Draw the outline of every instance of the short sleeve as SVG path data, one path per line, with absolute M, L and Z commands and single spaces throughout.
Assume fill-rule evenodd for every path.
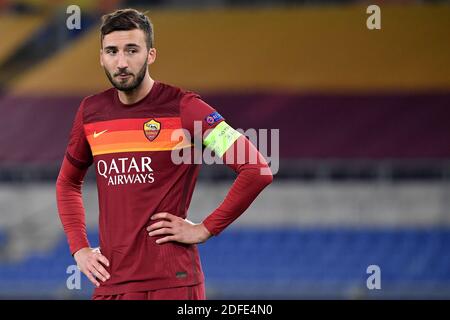
M 89 143 L 87 141 L 84 129 L 83 115 L 85 104 L 85 100 L 83 100 L 78 110 L 74 120 L 69 139 L 68 145 L 66 151 L 66 157 L 76 168 L 83 169 L 88 167 L 93 163 L 93 158 Z

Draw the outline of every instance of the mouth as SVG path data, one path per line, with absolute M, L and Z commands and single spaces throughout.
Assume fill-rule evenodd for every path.
M 117 77 L 122 80 L 128 79 L 131 75 L 132 74 L 120 74 L 115 77 Z

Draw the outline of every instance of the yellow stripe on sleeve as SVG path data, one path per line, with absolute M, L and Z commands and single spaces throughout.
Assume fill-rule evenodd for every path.
M 223 155 L 229 148 L 242 134 L 234 129 L 224 121 L 222 121 L 212 130 L 204 140 L 203 143 L 206 147 L 212 150 L 220 157 L 224 156 Z

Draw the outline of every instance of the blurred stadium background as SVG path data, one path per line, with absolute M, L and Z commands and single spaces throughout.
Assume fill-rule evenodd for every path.
M 207 102 L 216 107 L 235 128 L 280 129 L 280 167 L 273 184 L 267 188 L 243 216 L 221 235 L 199 246 L 206 278 L 208 299 L 247 298 L 278 299 L 450 298 L 450 5 L 448 1 L 308 1 L 230 0 L 198 1 L 169 0 L 149 1 L 0 1 L 0 8 L 0 298 L 57 299 L 89 299 L 93 288 L 83 276 L 81 291 L 66 288 L 67 267 L 73 264 L 57 213 L 55 202 L 55 181 L 64 153 L 75 111 L 83 97 L 110 87 L 98 62 L 100 15 L 116 8 L 130 6 L 147 10 L 154 24 L 158 59 L 150 70 L 156 79 L 199 92 Z M 190 219 L 198 223 L 221 202 L 235 175 L 229 168 L 217 166 L 203 166 L 189 213 Z M 91 243 L 97 245 L 97 197 L 94 174 L 91 169 L 83 190 Z M 82 30 L 68 30 L 66 9 L 71 3 L 82 7 Z M 368 4 L 380 4 L 382 29 L 370 31 L 366 27 Z M 368 290 L 366 267 L 377 264 L 381 269 L 381 290 Z

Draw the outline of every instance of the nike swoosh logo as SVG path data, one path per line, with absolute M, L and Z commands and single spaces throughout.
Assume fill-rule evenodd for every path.
M 105 130 L 104 130 L 100 132 L 98 132 L 98 133 L 94 131 L 93 137 L 96 138 L 107 131 L 109 130 L 107 129 Z

